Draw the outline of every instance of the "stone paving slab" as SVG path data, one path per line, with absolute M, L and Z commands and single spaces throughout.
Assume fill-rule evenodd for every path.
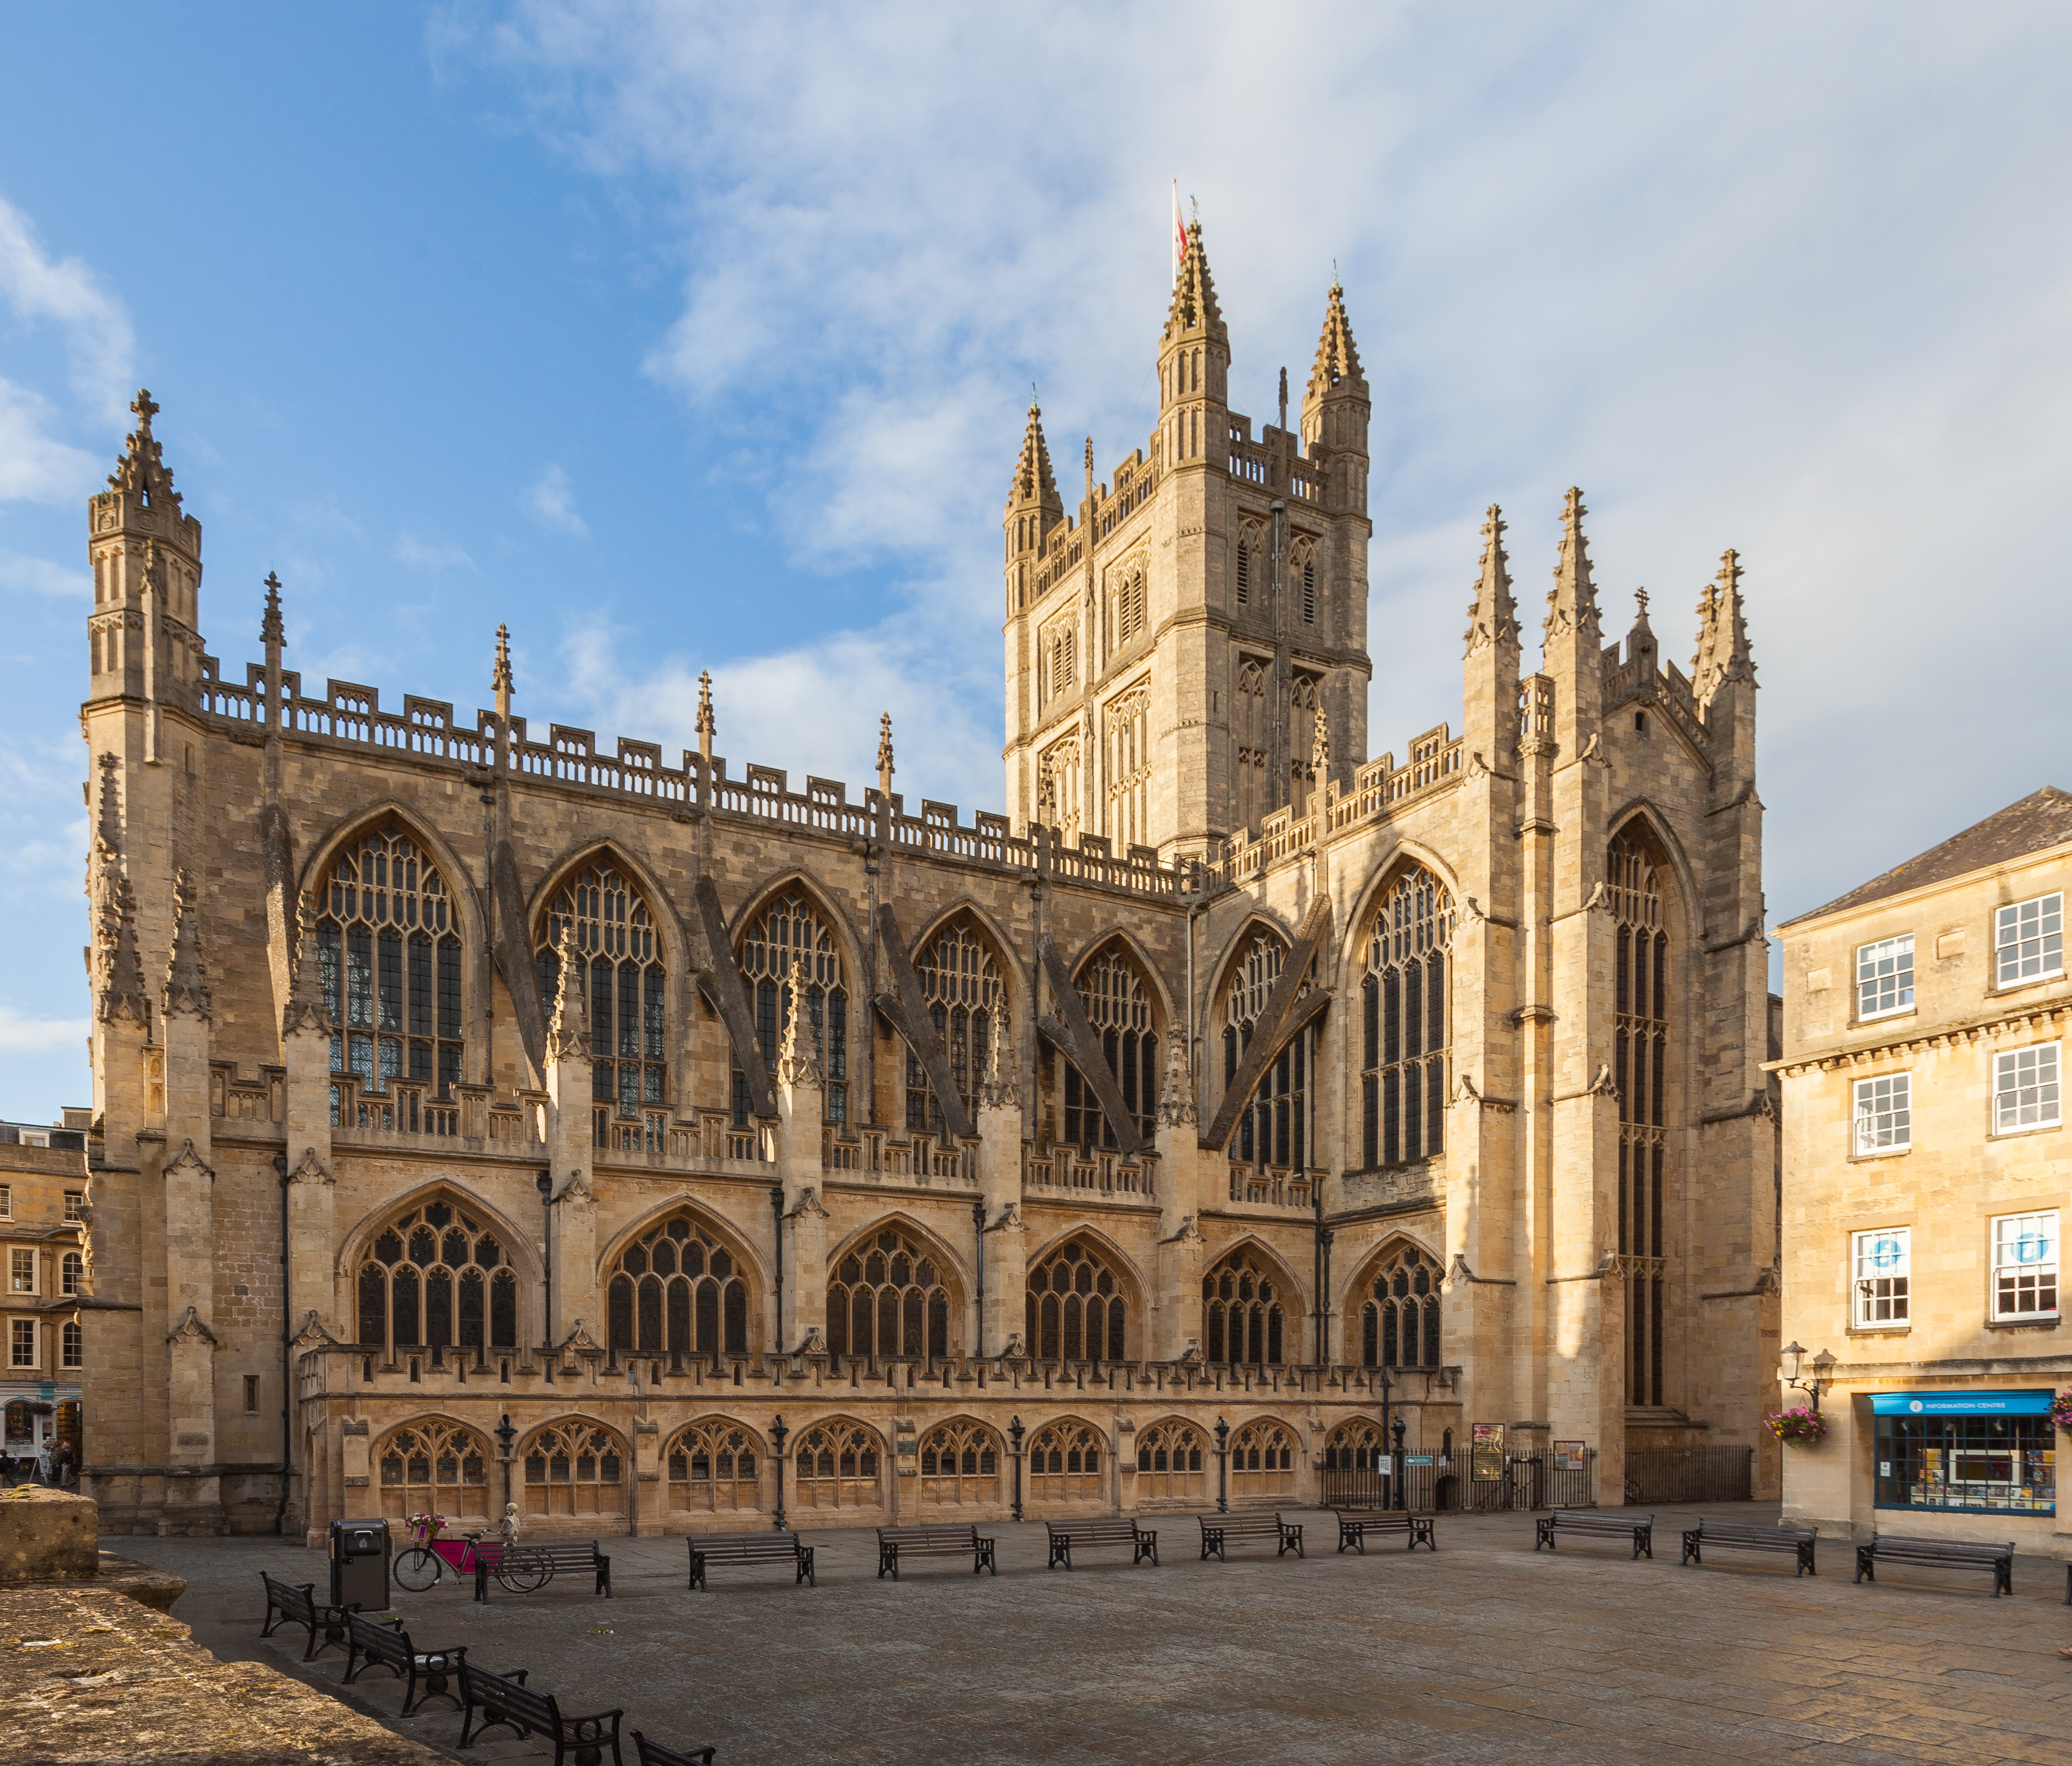
M 2072 1665 L 2056 1653 L 2072 1637 L 2061 1565 L 2018 1559 L 2014 1599 L 1991 1599 L 1989 1578 L 1890 1573 L 1858 1587 L 1846 1542 L 1826 1546 L 1817 1578 L 1762 1558 L 1679 1567 L 1675 1534 L 1701 1510 L 1659 1509 L 1654 1562 L 1585 1545 L 1535 1554 L 1528 1516 L 1441 1517 L 1439 1552 L 1334 1554 L 1327 1518 L 1309 1515 L 1308 1559 L 1235 1551 L 1228 1565 L 1198 1562 L 1190 1527 L 1161 1517 L 1161 1569 L 1093 1556 L 1073 1571 L 1046 1571 L 1042 1526 L 1000 1525 L 997 1579 L 930 1559 L 880 1582 L 869 1531 L 816 1532 L 820 1587 L 796 1589 L 781 1568 L 717 1569 L 709 1594 L 688 1591 L 684 1539 L 609 1539 L 616 1598 L 600 1600 L 568 1579 L 527 1597 L 492 1588 L 486 1607 L 452 1582 L 397 1603 L 421 1646 L 465 1645 L 487 1667 L 526 1667 L 572 1711 L 625 1707 L 626 1724 L 672 1746 L 714 1743 L 722 1766 L 783 1766 L 809 1755 L 823 1765 L 1178 1766 L 1234 1758 L 1285 1766 L 1367 1766 L 1367 1763 L 1784 1762 L 1794 1766 L 1984 1766 L 2072 1760 Z M 459 1721 L 447 1706 L 401 1722 L 399 1692 L 378 1674 L 340 1690 L 335 1655 L 304 1668 L 284 1632 L 261 1643 L 257 1572 L 325 1583 L 323 1557 L 277 1539 L 124 1540 L 131 1555 L 189 1579 L 176 1612 L 225 1661 L 261 1660 L 327 1689 L 409 1737 L 451 1753 Z M 547 1759 L 550 1751 L 500 1735 L 453 1757 L 490 1763 Z M 1774 1519 L 1761 1505 L 1729 1505 L 1736 1518 Z

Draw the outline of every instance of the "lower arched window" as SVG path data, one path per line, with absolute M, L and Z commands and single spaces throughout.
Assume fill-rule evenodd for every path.
M 959 1504 L 991 1502 L 998 1500 L 1001 1451 L 998 1438 L 985 1425 L 968 1419 L 957 1419 L 927 1431 L 919 1444 L 920 1500 L 925 1504 Z
M 1100 1253 L 1076 1240 L 1047 1258 L 1029 1275 L 1026 1302 L 1028 1353 L 1041 1360 L 1125 1360 L 1125 1307 L 1116 1276 Z
M 794 1505 L 801 1508 L 878 1507 L 883 1505 L 881 1472 L 882 1446 L 877 1433 L 861 1424 L 839 1419 L 813 1426 L 800 1435 L 795 1457 Z
M 1231 1439 L 1228 1476 L 1231 1497 L 1285 1496 L 1294 1489 L 1295 1452 L 1293 1432 L 1287 1425 L 1268 1419 L 1244 1424 Z
M 1204 1353 L 1208 1361 L 1261 1366 L 1281 1365 L 1284 1358 L 1285 1314 L 1279 1284 L 1258 1256 L 1247 1249 L 1227 1255 L 1203 1279 Z
M 1193 1424 L 1174 1419 L 1140 1431 L 1137 1438 L 1137 1501 L 1197 1499 L 1206 1493 L 1206 1439 L 1202 1431 Z
M 827 1339 L 831 1353 L 861 1356 L 944 1358 L 950 1353 L 950 1295 L 935 1259 L 901 1231 L 887 1229 L 851 1249 L 837 1264 L 827 1294 Z
M 762 1506 L 760 1476 L 761 1451 L 758 1439 L 747 1429 L 723 1417 L 708 1417 L 690 1423 L 671 1441 L 664 1456 L 668 1507 L 673 1510 L 707 1513 L 757 1510 Z
M 1430 1255 L 1407 1245 L 1384 1263 L 1362 1308 L 1363 1363 L 1365 1366 L 1409 1369 L 1433 1368 L 1440 1366 L 1440 1269 Z
M 1378 1423 L 1362 1419 L 1340 1423 L 1333 1431 L 1323 1454 L 1325 1470 L 1377 1472 L 1389 1452 Z
M 736 1258 L 704 1225 L 682 1214 L 652 1227 L 620 1252 L 607 1288 L 607 1343 L 612 1354 L 668 1354 L 672 1357 L 747 1353 L 749 1296 Z
M 578 1419 L 546 1427 L 533 1435 L 523 1450 L 524 1513 L 530 1516 L 623 1517 L 625 1512 L 623 1456 L 618 1438 L 606 1429 Z
M 514 1349 L 518 1342 L 517 1283 L 508 1255 L 497 1237 L 462 1205 L 438 1200 L 409 1209 L 377 1234 L 365 1253 L 358 1281 L 358 1346 L 388 1362 L 412 1350 L 434 1351 Z
M 393 1520 L 425 1512 L 444 1515 L 450 1523 L 465 1519 L 488 1520 L 490 1448 L 485 1438 L 464 1426 L 429 1420 L 397 1429 L 384 1440 L 376 1455 L 380 1513 Z
M 1038 1428 L 1031 1439 L 1026 1468 L 1032 1501 L 1071 1501 L 1098 1499 L 1102 1496 L 1104 1439 L 1090 1424 L 1068 1419 Z

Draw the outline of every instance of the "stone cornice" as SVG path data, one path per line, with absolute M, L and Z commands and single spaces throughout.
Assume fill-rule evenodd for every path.
M 1762 1065 L 1762 1070 L 1790 1078 L 1816 1070 L 1831 1071 L 1903 1055 L 1992 1040 L 2011 1029 L 2029 1033 L 2062 1029 L 2068 1015 L 2072 1015 L 2072 998 L 2061 997 L 2018 1009 L 1918 1030 L 1911 1034 L 1855 1046 L 1832 1045 Z

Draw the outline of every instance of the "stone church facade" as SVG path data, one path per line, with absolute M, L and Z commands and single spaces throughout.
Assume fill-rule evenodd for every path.
M 465 1526 L 516 1502 L 536 1530 L 595 1534 L 952 1518 L 1209 1508 L 1314 1501 L 1330 1468 L 1375 1468 L 1386 1403 L 1408 1453 L 1465 1474 L 1473 1424 L 1504 1424 L 1512 1455 L 1586 1443 L 1601 1501 L 1617 1502 L 1630 1445 L 1757 1440 L 1775 1340 L 1777 1235 L 1752 672 L 1735 557 L 1704 592 L 1693 671 L 1663 662 L 1643 608 L 1622 643 L 1604 643 L 1577 492 L 1565 500 L 1539 672 L 1527 676 L 1501 515 L 1490 511 L 1466 640 L 1463 723 L 1367 758 L 1367 384 L 1336 287 L 1298 421 L 1252 429 L 1227 406 L 1230 346 L 1197 230 L 1161 339 L 1158 432 L 1067 511 L 1033 408 L 1004 516 L 1007 814 L 974 814 L 898 792 L 889 721 L 869 789 L 725 761 L 708 695 L 696 752 L 528 721 L 499 635 L 491 711 L 302 680 L 285 657 L 277 584 L 266 588 L 260 660 L 227 676 L 201 637 L 202 536 L 162 462 L 147 394 L 117 473 L 89 504 L 93 1052 L 84 1478 L 113 1531 L 316 1531 L 333 1517 L 437 1509 Z

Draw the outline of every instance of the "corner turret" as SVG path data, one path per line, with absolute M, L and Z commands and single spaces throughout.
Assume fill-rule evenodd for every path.
M 1345 309 L 1342 289 L 1335 280 L 1328 292 L 1324 324 L 1302 406 L 1301 425 L 1305 450 L 1326 482 L 1328 505 L 1335 510 L 1363 513 L 1366 508 L 1371 404 L 1368 388 Z
M 1227 450 L 1219 444 L 1227 436 L 1228 373 L 1231 359 L 1227 327 L 1220 314 L 1198 219 L 1189 228 L 1160 345 L 1158 366 L 1161 388 L 1161 451 L 1166 470 L 1187 466 L 1225 465 Z
M 1042 425 L 1040 407 L 1032 392 L 1023 444 L 1017 462 L 1004 514 L 1007 614 L 1010 616 L 1026 605 L 1031 576 L 1050 529 L 1063 520 L 1063 511 Z

